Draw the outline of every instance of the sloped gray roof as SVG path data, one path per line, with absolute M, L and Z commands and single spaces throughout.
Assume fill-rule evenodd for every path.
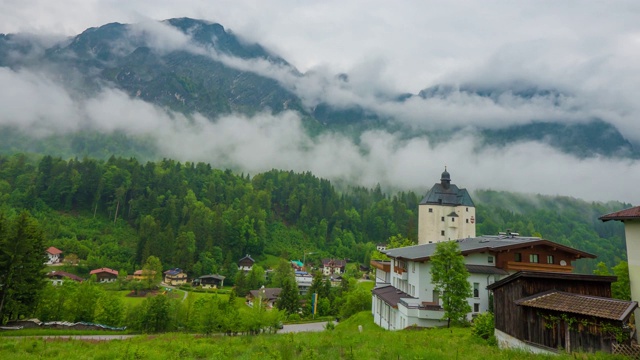
M 506 271 L 506 270 L 492 266 L 467 264 L 465 265 L 469 273 L 485 274 L 508 275 L 510 274 Z
M 456 240 L 462 254 L 465 255 L 473 253 L 490 252 L 496 252 L 511 249 L 517 249 L 525 246 L 540 245 L 548 245 L 580 256 L 581 257 L 595 258 L 597 256 L 576 249 L 536 237 L 529 237 L 494 235 L 486 235 L 478 237 Z M 437 243 L 424 244 L 387 250 L 383 252 L 388 256 L 394 258 L 400 258 L 410 260 L 426 260 L 434 254 Z
M 475 206 L 467 190 L 463 188 L 459 188 L 454 184 L 450 184 L 446 189 L 442 183 L 436 183 L 429 191 L 425 197 L 421 200 L 420 204 L 448 205 L 457 206 L 464 206 L 475 207 Z

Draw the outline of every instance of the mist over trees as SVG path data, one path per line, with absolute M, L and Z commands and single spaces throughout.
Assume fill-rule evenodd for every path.
M 268 254 L 289 259 L 301 258 L 305 252 L 314 251 L 308 260 L 317 261 L 322 257 L 347 258 L 353 262 L 368 263 L 376 243 L 387 242 L 390 237 L 399 235 L 411 242 L 416 242 L 418 204 L 422 195 L 411 192 L 386 194 L 378 187 L 371 189 L 359 187 L 336 188 L 331 182 L 308 173 L 275 170 L 250 176 L 217 169 L 206 163 L 182 163 L 168 159 L 143 164 L 136 160 L 111 157 L 106 162 L 88 158 L 65 160 L 48 156 L 37 158 L 17 154 L 10 156 L 0 156 L 0 209 L 12 214 L 27 208 L 42 222 L 45 244 L 63 250 L 66 256 L 77 257 L 86 268 L 108 267 L 133 273 L 151 256 L 157 257 L 164 269 L 180 267 L 192 276 L 217 272 L 226 276 L 230 284 L 236 277 L 236 261 L 246 254 Z M 595 254 L 611 268 L 625 258 L 624 233 L 621 224 L 601 223 L 596 217 L 626 207 L 621 203 L 591 203 L 564 197 L 527 196 L 486 190 L 473 194 L 477 207 L 477 234 L 492 234 L 509 229 L 524 235 L 536 235 Z M 596 262 L 581 261 L 576 265 L 579 272 L 592 272 Z M 432 184 L 424 184 L 426 192 Z

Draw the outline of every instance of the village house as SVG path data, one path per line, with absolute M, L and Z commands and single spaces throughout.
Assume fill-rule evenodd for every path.
M 51 265 L 56 264 L 60 262 L 62 258 L 62 251 L 52 246 L 47 249 L 46 248 L 47 262 L 44 264 Z
M 304 271 L 295 271 L 295 280 L 298 287 L 299 293 L 299 295 L 304 296 L 308 293 L 309 288 L 310 288 L 313 281 L 313 276 L 310 274 Z
M 571 263 L 582 258 L 595 258 L 594 255 L 543 239 L 535 237 L 523 237 L 512 235 L 500 235 L 461 239 L 457 241 L 470 275 L 468 280 L 472 289 L 472 296 L 467 300 L 472 310 L 467 317 L 470 321 L 473 316 L 489 309 L 489 292 L 487 286 L 513 273 L 523 270 L 570 273 L 574 268 Z M 373 260 L 372 264 L 376 269 L 378 284 L 372 291 L 373 297 L 372 310 L 376 323 L 387 329 L 402 329 L 412 325 L 424 327 L 440 326 L 447 322 L 442 319 L 444 312 L 439 300 L 439 294 L 431 283 L 431 269 L 430 258 L 435 252 L 437 244 L 433 243 L 387 250 L 386 255 L 391 259 L 387 267 Z M 383 277 L 389 283 L 379 283 Z
M 344 273 L 346 266 L 347 262 L 345 260 L 333 259 L 322 259 L 322 270 L 324 276 L 339 275 Z
M 537 353 L 557 353 L 559 348 L 567 352 L 612 352 L 614 347 L 629 337 L 628 321 L 634 309 L 638 306 L 638 302 L 611 299 L 611 283 L 617 280 L 615 276 L 606 276 L 543 272 L 521 271 L 488 286 L 494 295 L 495 323 L 495 335 L 501 348 L 518 348 Z
M 251 271 L 252 268 L 255 262 L 255 261 L 248 253 L 245 257 L 241 258 L 238 262 L 238 270 L 242 271 L 247 272 Z
M 256 304 L 260 304 L 270 310 L 274 306 L 276 301 L 282 290 L 281 288 L 265 288 L 263 285 L 260 289 L 256 290 L 251 290 L 247 296 L 247 302 L 249 306 L 255 306 Z
M 174 268 L 164 272 L 164 283 L 170 285 L 175 286 L 179 286 L 187 283 L 187 274 L 182 270 L 178 268 Z
M 64 281 L 69 280 L 78 282 L 82 282 L 84 279 L 74 274 L 62 271 L 51 271 L 46 274 L 47 278 L 51 281 L 54 286 L 61 285 Z
M 376 286 L 372 291 L 372 311 L 376 324 L 386 329 L 395 330 L 414 325 L 422 327 L 442 326 L 446 324 L 439 294 L 431 283 L 431 267 L 430 258 L 435 252 L 437 243 L 443 241 L 457 241 L 468 271 L 472 294 L 468 301 L 472 310 L 466 317 L 470 320 L 478 314 L 489 309 L 489 292 L 485 287 L 518 271 L 536 271 L 569 273 L 573 271 L 573 262 L 582 258 L 596 258 L 594 255 L 537 237 L 524 237 L 509 231 L 499 235 L 475 237 L 475 209 L 468 192 L 451 183 L 450 174 L 445 170 L 441 176 L 441 183 L 434 185 L 419 205 L 419 245 L 401 248 L 389 249 L 384 252 L 390 261 L 371 260 L 371 266 L 376 269 Z M 454 240 L 451 236 L 465 236 Z
M 640 302 L 640 206 L 635 207 L 608 214 L 599 218 L 604 222 L 613 220 L 623 222 L 625 229 L 625 237 L 627 253 L 627 257 L 631 295 L 631 300 Z M 640 308 L 635 311 L 636 323 L 640 322 Z
M 98 269 L 95 269 L 90 271 L 90 275 L 96 275 L 97 282 L 103 283 L 108 282 L 113 282 L 117 280 L 118 276 L 118 271 L 112 269 L 106 268 L 102 268 Z
M 150 277 L 155 277 L 156 273 L 156 271 L 152 270 L 149 271 L 145 270 L 135 270 L 131 279 L 139 281 L 148 279 Z
M 197 278 L 192 281 L 192 286 L 196 287 L 200 286 L 203 288 L 221 288 L 224 286 L 224 282 L 225 276 L 220 275 L 216 274 L 212 274 L 208 275 L 204 275 Z

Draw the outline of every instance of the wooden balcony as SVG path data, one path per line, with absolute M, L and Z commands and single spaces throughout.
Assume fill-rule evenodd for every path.
M 554 272 L 559 272 L 570 273 L 573 271 L 573 267 L 569 265 L 564 266 L 556 264 L 531 263 L 525 262 L 521 262 L 509 261 L 505 270 L 510 271 L 531 271 Z

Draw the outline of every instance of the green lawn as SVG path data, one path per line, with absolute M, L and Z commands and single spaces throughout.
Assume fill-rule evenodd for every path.
M 155 336 L 142 335 L 128 340 L 117 340 L 106 342 L 71 340 L 39 340 L 31 338 L 15 339 L 0 339 L 0 359 L 28 359 L 39 358 L 68 360 L 73 359 L 233 359 L 378 359 L 386 360 L 407 359 L 544 359 L 565 360 L 577 358 L 584 359 L 625 359 L 605 354 L 567 354 L 547 356 L 515 351 L 500 350 L 473 336 L 470 328 L 417 329 L 392 332 L 383 330 L 375 325 L 370 313 L 362 312 L 336 326 L 335 330 L 316 333 L 279 334 L 229 337 L 223 336 L 204 337 L 185 334 L 171 333 Z M 360 324 L 363 329 L 362 333 L 357 330 Z

